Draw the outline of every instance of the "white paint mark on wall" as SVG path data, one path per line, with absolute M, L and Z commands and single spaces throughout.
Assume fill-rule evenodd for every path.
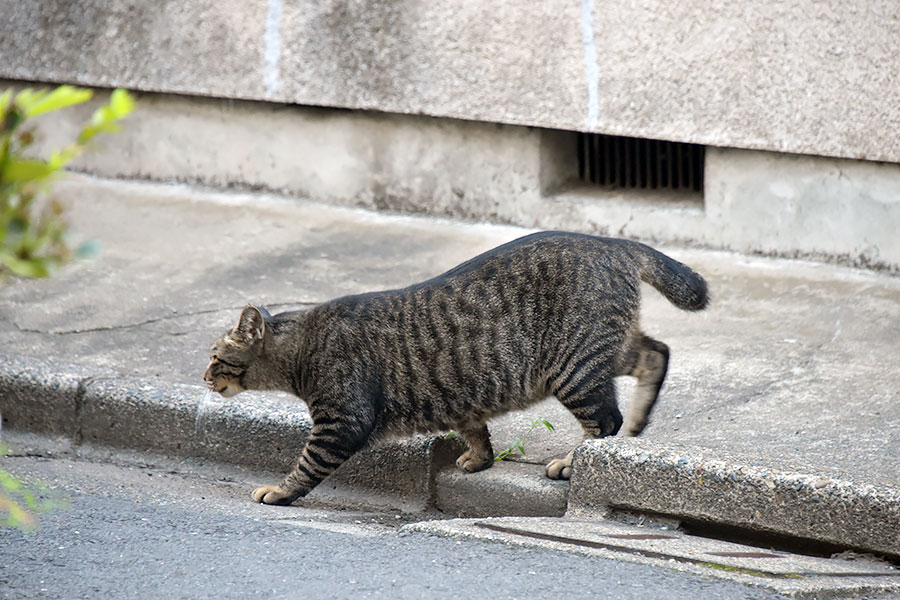
M 580 27 L 585 60 L 586 80 L 588 91 L 588 111 L 586 121 L 586 128 L 591 131 L 596 128 L 599 115 L 599 98 L 598 94 L 599 72 L 597 61 L 597 55 L 593 27 L 594 0 L 581 0 Z
M 268 9 L 265 30 L 265 92 L 267 98 L 272 98 L 277 92 L 280 85 L 279 62 L 281 50 L 280 28 L 282 16 L 282 0 L 268 0 Z

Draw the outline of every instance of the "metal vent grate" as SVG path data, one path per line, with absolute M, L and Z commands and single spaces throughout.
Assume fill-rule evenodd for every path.
M 585 133 L 578 133 L 578 158 L 580 179 L 586 183 L 627 188 L 667 189 L 700 192 L 703 188 L 704 166 L 704 145 Z

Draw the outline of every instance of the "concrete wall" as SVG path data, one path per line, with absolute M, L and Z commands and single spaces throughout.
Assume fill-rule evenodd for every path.
M 896 162 L 900 163 L 900 98 L 898 94 L 900 10 L 896 0 L 823 0 L 736 2 L 700 0 L 623 2 L 580 0 L 465 2 L 458 0 L 319 0 L 311 2 L 216 0 L 103 0 L 0 0 L 0 78 L 120 86 L 138 90 L 362 109 L 695 142 L 709 145 Z
M 139 97 L 139 110 L 129 118 L 125 133 L 102 139 L 103 151 L 83 156 L 77 167 L 101 176 L 194 182 L 221 187 L 261 187 L 329 203 L 511 223 L 532 227 L 560 228 L 670 243 L 689 244 L 786 256 L 804 256 L 900 272 L 900 165 L 724 148 L 707 148 L 705 194 L 587 187 L 577 181 L 576 134 L 572 132 L 416 116 L 146 94 Z M 83 106 L 43 118 L 38 152 L 45 152 L 73 138 L 93 106 Z
M 862 266 L 897 269 L 900 264 L 900 165 L 736 150 L 711 149 L 707 157 L 706 219 L 720 225 L 728 247 L 781 255 L 797 255 L 829 258 Z

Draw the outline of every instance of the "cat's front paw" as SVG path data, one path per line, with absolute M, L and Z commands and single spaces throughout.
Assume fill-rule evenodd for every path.
M 489 468 L 493 463 L 493 455 L 482 456 L 478 456 L 470 450 L 458 457 L 456 464 L 459 468 L 468 473 L 474 473 Z
M 286 505 L 291 504 L 294 499 L 291 495 L 278 486 L 266 485 L 255 489 L 252 495 L 254 502 L 275 505 Z

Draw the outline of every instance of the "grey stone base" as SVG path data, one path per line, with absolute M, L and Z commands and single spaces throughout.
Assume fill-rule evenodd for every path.
M 696 447 L 673 447 L 633 438 L 609 438 L 585 442 L 576 451 L 569 509 L 575 514 L 615 508 L 657 513 L 752 530 L 792 536 L 892 555 L 900 557 L 900 490 L 755 466 L 720 451 L 713 452 Z

